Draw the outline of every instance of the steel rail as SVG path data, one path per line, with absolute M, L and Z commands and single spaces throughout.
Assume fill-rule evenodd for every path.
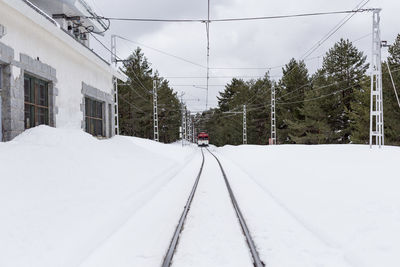
M 203 149 L 201 149 L 202 157 L 202 161 L 200 169 L 192 189 L 179 221 L 166 254 L 163 261 L 162 266 L 163 267 L 168 267 L 170 266 L 177 246 L 179 239 L 181 233 L 188 213 L 193 199 L 199 182 L 199 180 L 203 170 L 205 159 Z
M 246 241 L 250 250 L 253 259 L 253 263 L 255 267 L 264 267 L 265 265 L 261 260 L 259 256 L 259 254 L 256 247 L 246 223 L 238 204 L 236 199 L 232 190 L 226 174 L 220 161 L 207 147 L 207 150 L 217 161 L 220 167 L 227 188 L 234 208 L 237 216 L 244 235 L 245 235 Z

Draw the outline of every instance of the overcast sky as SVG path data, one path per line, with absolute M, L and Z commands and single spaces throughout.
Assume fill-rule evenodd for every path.
M 210 74 L 209 106 L 216 107 L 218 92 L 223 90 L 225 85 L 232 77 L 239 76 L 253 77 L 262 76 L 268 68 L 285 64 L 292 58 L 299 58 L 326 34 L 342 19 L 347 15 L 337 15 L 258 21 L 232 22 L 215 22 L 210 24 L 210 68 L 266 68 L 264 69 L 211 69 Z M 202 65 L 206 65 L 206 34 L 205 25 L 200 23 L 163 23 L 141 22 L 124 22 L 112 21 L 110 32 L 102 39 L 108 46 L 110 42 L 110 34 L 117 34 L 138 43 L 179 56 Z M 211 18 L 263 16 L 329 11 L 351 10 L 362 0 L 281 0 L 277 1 L 265 0 L 211 0 Z M 204 19 L 207 15 L 207 0 L 148 0 L 144 1 L 130 0 L 87 0 L 99 14 L 108 17 L 191 19 Z M 193 87 L 193 85 L 204 87 L 206 83 L 206 69 L 168 56 L 148 48 L 141 47 L 154 68 L 158 70 L 161 76 L 166 77 L 177 92 L 185 92 L 186 103 L 192 111 L 204 110 L 206 90 Z M 311 74 L 321 65 L 322 60 L 321 56 L 337 41 L 342 37 L 347 38 L 368 56 L 371 52 L 371 36 L 363 37 L 371 33 L 372 25 L 372 13 L 361 13 L 356 15 L 316 51 L 309 58 L 306 62 Z M 381 18 L 382 39 L 392 42 L 400 31 L 400 0 L 371 0 L 365 7 L 382 7 Z M 127 57 L 138 45 L 118 39 L 117 54 L 121 57 Z M 277 80 L 281 74 L 281 68 L 275 68 L 270 71 L 272 78 Z M 109 53 L 101 51 L 103 55 L 109 58 Z M 189 78 L 172 78 L 174 77 L 191 77 Z

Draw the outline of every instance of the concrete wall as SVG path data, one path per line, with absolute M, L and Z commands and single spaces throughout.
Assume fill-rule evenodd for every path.
M 5 64 L 6 78 L 9 83 L 9 88 L 3 88 L 3 122 L 4 128 L 10 129 L 5 140 L 9 140 L 22 131 L 24 126 L 23 121 L 23 79 L 25 71 L 50 82 L 51 86 L 51 100 L 54 105 L 54 110 L 50 113 L 51 125 L 58 127 L 77 128 L 82 129 L 82 119 L 84 115 L 81 106 L 83 95 L 83 84 L 90 87 L 111 97 L 112 102 L 113 87 L 112 82 L 113 73 L 110 66 L 90 51 L 33 10 L 28 7 L 21 1 L 14 1 L 0 0 L 0 21 L 7 29 L 7 33 L 0 41 L 0 64 Z M 10 114 L 12 109 L 21 111 Z M 107 136 L 113 135 L 107 132 Z

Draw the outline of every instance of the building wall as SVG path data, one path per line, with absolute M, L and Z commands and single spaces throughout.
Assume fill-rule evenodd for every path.
M 28 7 L 23 5 L 22 1 L 14 7 L 6 2 L 12 2 L 0 0 L 0 23 L 6 27 L 8 33 L 0 41 L 0 51 L 5 51 L 0 54 L 0 64 L 5 64 L 10 85 L 9 96 L 3 87 L 3 102 L 4 128 L 8 127 L 7 123 L 13 123 L 11 133 L 4 138 L 8 140 L 21 132 L 21 116 L 17 112 L 11 116 L 7 117 L 7 109 L 21 109 L 23 114 L 23 76 L 26 71 L 51 82 L 55 106 L 52 127 L 82 128 L 82 119 L 84 115 L 81 106 L 83 96 L 83 84 L 104 93 L 107 99 L 112 98 L 113 90 L 111 67 L 100 59 L 94 54 L 40 15 Z M 107 136 L 112 135 L 107 130 Z M 98 99 L 104 102 L 106 99 Z

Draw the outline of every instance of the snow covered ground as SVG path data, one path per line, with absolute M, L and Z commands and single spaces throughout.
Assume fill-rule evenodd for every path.
M 63 130 L 43 126 L 27 131 L 13 141 L 0 144 L 0 267 L 58 267 L 87 266 L 92 255 L 106 244 L 112 242 L 114 237 L 123 229 L 131 226 L 131 220 L 139 227 L 125 237 L 132 238 L 117 251 L 131 257 L 135 260 L 120 258 L 111 265 L 106 260 L 103 266 L 123 266 L 124 260 L 130 261 L 128 266 L 159 266 L 176 224 L 176 219 L 182 211 L 182 206 L 197 174 L 201 156 L 192 147 L 183 149 L 177 145 L 166 145 L 136 138 L 118 137 L 108 140 L 98 140 L 79 130 Z M 145 235 L 149 232 L 154 235 Z
M 91 267 L 160 266 L 201 164 L 201 153 L 197 147 L 191 146 L 182 147 L 178 144 L 166 145 L 147 140 L 120 136 L 107 140 L 98 140 L 79 130 L 56 129 L 42 126 L 27 131 L 13 141 L 0 144 L 0 267 Z M 400 181 L 399 168 L 400 148 L 392 147 L 371 150 L 366 146 L 247 146 L 212 148 L 220 158 L 263 261 L 270 267 L 400 267 Z M 251 259 L 227 194 L 222 177 L 215 160 L 207 152 L 204 169 L 172 266 L 245 266 Z
M 253 233 L 254 241 L 258 245 L 262 259 L 270 266 L 298 267 L 314 266 L 395 267 L 400 266 L 400 193 L 400 176 L 399 171 L 400 147 L 386 147 L 381 150 L 376 149 L 370 150 L 368 146 L 352 145 L 294 146 L 287 145 L 274 147 L 246 146 L 228 146 L 216 150 L 231 180 L 231 184 L 243 212 Z

